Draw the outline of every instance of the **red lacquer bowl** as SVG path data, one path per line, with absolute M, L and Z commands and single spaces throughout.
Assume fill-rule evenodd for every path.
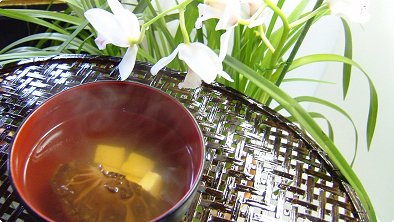
M 58 221 L 53 209 L 57 202 L 56 197 L 51 190 L 51 178 L 59 165 L 78 159 L 90 158 L 95 143 L 103 143 L 107 140 L 111 142 L 122 143 L 123 139 L 126 146 L 137 147 L 139 151 L 147 153 L 166 164 L 163 168 L 167 167 L 173 170 L 164 176 L 169 185 L 166 192 L 168 196 L 172 198 L 170 207 L 151 220 L 158 221 L 178 221 L 186 212 L 196 192 L 198 183 L 202 174 L 205 154 L 202 134 L 196 121 L 188 110 L 174 98 L 159 90 L 149 86 L 138 83 L 115 81 L 104 81 L 85 84 L 71 88 L 53 96 L 31 113 L 18 130 L 10 150 L 9 161 L 9 171 L 13 186 L 30 212 L 37 217 L 49 221 Z

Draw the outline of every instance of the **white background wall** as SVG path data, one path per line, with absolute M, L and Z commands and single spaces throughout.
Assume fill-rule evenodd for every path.
M 381 222 L 394 222 L 394 116 L 394 0 L 373 0 L 370 6 L 371 20 L 364 24 L 351 24 L 354 52 L 354 60 L 363 66 L 373 80 L 377 89 L 379 98 L 379 113 L 376 131 L 371 150 L 367 152 L 365 132 L 365 124 L 367 116 L 369 95 L 366 78 L 358 70 L 354 70 L 348 96 L 346 102 L 342 102 L 341 73 L 342 65 L 335 63 L 330 63 L 325 68 L 321 79 L 336 82 L 336 85 L 317 85 L 315 95 L 341 105 L 352 117 L 360 129 L 359 135 L 360 139 L 358 155 L 354 166 L 355 170 L 370 196 Z M 326 31 L 328 30 L 335 31 L 340 24 L 337 18 L 327 18 L 313 28 L 309 38 L 313 37 L 311 43 L 306 44 L 302 52 L 307 53 L 320 50 L 326 50 L 333 46 L 332 51 L 341 53 L 343 49 L 343 32 L 339 28 L 337 35 Z M 310 105 L 309 110 L 322 112 L 333 121 L 336 133 L 335 137 L 336 143 L 347 159 L 351 160 L 354 144 L 354 138 L 351 126 L 345 118 L 333 111 L 328 110 L 317 105 Z M 308 70 L 306 74 L 318 76 L 321 74 Z M 297 90 L 289 87 L 289 92 Z M 312 90 L 316 89 L 312 86 Z

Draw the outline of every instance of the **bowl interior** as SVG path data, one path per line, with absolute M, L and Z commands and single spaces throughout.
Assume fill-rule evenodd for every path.
M 57 216 L 52 207 L 58 204 L 50 185 L 51 178 L 60 164 L 75 161 L 91 161 L 93 153 L 98 144 L 107 144 L 124 147 L 149 157 L 161 164 L 159 170 L 167 186 L 166 194 L 173 206 L 166 211 L 171 211 L 184 202 L 195 188 L 202 171 L 204 150 L 202 136 L 197 124 L 190 113 L 178 102 L 170 96 L 154 88 L 140 84 L 128 82 L 109 81 L 103 82 L 90 83 L 75 87 L 53 96 L 32 113 L 19 128 L 11 149 L 9 164 L 10 172 L 13 184 L 18 193 L 27 205 L 37 214 L 44 219 L 55 220 Z

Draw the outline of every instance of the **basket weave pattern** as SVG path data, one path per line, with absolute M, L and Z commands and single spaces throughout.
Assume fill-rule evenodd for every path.
M 199 191 L 185 217 L 185 221 L 369 221 L 355 193 L 333 166 L 322 150 L 297 127 L 272 110 L 253 101 L 236 92 L 219 85 L 205 85 L 195 90 L 181 90 L 176 86 L 184 78 L 183 74 L 166 69 L 155 76 L 149 74 L 150 65 L 145 63 L 137 63 L 133 73 L 127 81 L 135 81 L 156 87 L 176 98 L 188 108 L 195 117 L 202 130 L 207 153 L 204 174 L 200 184 Z M 0 72 L 0 221 L 30 221 L 30 217 L 12 189 L 7 173 L 7 157 L 15 131 L 28 114 L 52 95 L 74 86 L 88 82 L 119 79 L 116 67 L 120 58 L 93 56 L 67 55 L 50 58 L 36 59 L 5 67 Z

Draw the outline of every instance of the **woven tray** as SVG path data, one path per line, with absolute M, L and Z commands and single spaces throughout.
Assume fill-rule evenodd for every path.
M 185 221 L 364 221 L 368 221 L 367 215 L 353 190 L 333 166 L 322 150 L 298 128 L 276 112 L 245 97 L 236 92 L 219 85 L 205 85 L 195 90 L 181 90 L 176 86 L 184 78 L 183 74 L 169 70 L 165 70 L 154 77 L 149 74 L 150 64 L 137 62 L 134 72 L 127 81 L 137 81 L 160 89 L 176 98 L 190 110 L 199 123 L 204 135 L 207 153 L 204 174 L 199 188 L 199 192 L 185 217 Z M 67 55 L 30 60 L 8 66 L 0 70 L 0 220 L 5 221 L 31 221 L 30 217 L 13 191 L 6 170 L 8 151 L 16 129 L 30 112 L 52 95 L 68 88 L 87 82 L 118 79 L 118 71 L 115 66 L 120 62 L 120 58 L 97 56 Z

